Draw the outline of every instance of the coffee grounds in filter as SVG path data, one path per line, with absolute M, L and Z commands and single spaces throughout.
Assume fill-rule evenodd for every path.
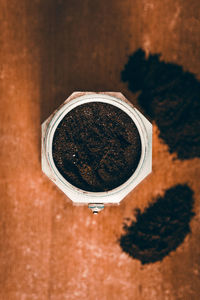
M 99 102 L 90 102 L 78 106 L 70 111 L 62 120 L 56 129 L 53 139 L 52 153 L 54 162 L 58 170 L 65 179 L 73 185 L 83 190 L 94 192 L 101 192 L 111 190 L 123 184 L 133 174 L 137 167 L 141 156 L 141 142 L 138 130 L 132 119 L 123 111 L 115 106 L 110 104 Z

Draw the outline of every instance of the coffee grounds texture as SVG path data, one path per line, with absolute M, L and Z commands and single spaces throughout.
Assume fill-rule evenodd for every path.
M 193 207 L 194 202 L 193 197 L 193 191 L 185 184 L 183 185 L 176 185 L 165 191 L 164 197 L 159 196 L 143 213 L 139 210 L 136 210 L 135 215 L 136 219 L 129 226 L 127 220 L 124 224 L 124 229 L 125 233 L 119 238 L 119 243 L 123 251 L 133 258 L 138 259 L 143 264 L 153 263 L 161 260 L 169 254 L 170 252 L 175 250 L 184 240 L 186 236 L 190 231 L 190 219 L 194 216 Z
M 160 136 L 165 142 L 168 145 L 170 153 L 176 153 L 178 159 L 188 159 L 200 156 L 200 83 L 191 72 L 184 72 L 182 67 L 178 65 L 161 61 L 159 54 L 149 55 L 147 59 L 143 50 L 139 49 L 129 57 L 129 60 L 121 74 L 121 77 L 124 82 L 128 82 L 128 88 L 133 92 L 141 91 L 141 92 L 138 98 L 138 103 L 150 119 L 155 120 L 160 132 Z
M 55 164 L 62 176 L 73 185 L 83 190 L 93 192 L 102 192 L 114 189 L 124 183 L 133 173 L 137 167 L 141 156 L 141 140 L 136 126 L 132 120 L 125 112 L 114 106 L 106 103 L 98 102 L 91 102 L 81 105 L 70 111 L 62 120 L 59 124 L 54 134 L 52 151 Z

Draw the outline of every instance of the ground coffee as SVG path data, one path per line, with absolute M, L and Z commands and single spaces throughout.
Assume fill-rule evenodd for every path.
M 53 140 L 53 157 L 56 167 L 65 179 L 75 186 L 86 191 L 101 192 L 111 190 L 125 182 L 133 173 L 137 167 L 141 156 L 141 140 L 136 126 L 132 120 L 125 112 L 114 106 L 106 103 L 98 102 L 91 102 L 79 106 L 70 111 L 62 120 L 56 129 Z
M 119 242 L 122 249 L 132 257 L 140 260 L 142 264 L 152 263 L 161 260 L 172 251 L 176 249 L 183 241 L 185 237 L 190 231 L 190 219 L 194 216 L 193 207 L 194 200 L 193 199 L 193 191 L 186 185 L 179 185 L 172 187 L 166 191 L 163 197 L 159 196 L 152 205 L 149 206 L 142 214 L 140 210 L 136 210 L 136 221 L 133 221 L 129 226 L 126 221 L 124 225 L 125 234 L 121 236 Z
M 169 147 L 169 152 L 176 153 L 179 159 L 187 159 L 196 157 L 200 157 L 200 122 L 199 118 L 200 114 L 200 83 L 191 72 L 184 72 L 182 67 L 172 63 L 167 63 L 160 60 L 160 55 L 157 54 L 146 57 L 144 51 L 140 49 L 131 56 L 122 73 L 122 80 L 128 82 L 129 89 L 134 92 L 141 91 L 138 100 L 139 104 L 147 115 L 148 116 L 155 121 L 160 131 L 160 136 L 166 143 Z

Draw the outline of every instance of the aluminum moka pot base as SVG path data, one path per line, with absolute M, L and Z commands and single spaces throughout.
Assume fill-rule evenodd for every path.
M 140 183 L 145 177 L 151 173 L 152 169 L 152 125 L 120 92 L 104 92 L 100 93 L 88 92 L 74 92 L 71 96 L 67 98 L 65 102 L 46 120 L 42 123 L 42 170 L 73 202 L 75 204 L 89 205 L 89 207 L 95 214 L 104 208 L 104 205 L 111 204 L 119 204 L 122 199 Z M 61 175 L 56 166 L 53 159 L 52 149 L 53 137 L 57 127 L 66 114 L 67 114 L 73 109 L 80 105 L 92 102 L 101 102 L 113 105 L 125 112 L 134 122 L 139 132 L 141 143 L 141 156 L 137 167 L 127 181 L 114 189 L 104 192 L 91 192 L 80 189 L 69 182 Z

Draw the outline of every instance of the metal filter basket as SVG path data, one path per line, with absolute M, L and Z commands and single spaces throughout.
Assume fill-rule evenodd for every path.
M 104 93 L 80 92 L 75 92 L 42 124 L 42 170 L 75 204 L 87 204 L 92 209 L 93 213 L 98 213 L 104 206 L 104 204 L 119 204 L 122 199 L 146 177 L 152 171 L 152 124 L 120 93 L 114 93 L 110 92 Z M 80 189 L 69 182 L 61 175 L 56 166 L 53 159 L 52 148 L 53 138 L 57 127 L 66 114 L 67 114 L 73 109 L 78 106 L 90 102 L 101 102 L 113 105 L 125 112 L 134 122 L 139 132 L 141 143 L 141 156 L 137 167 L 133 173 L 128 179 L 128 180 L 119 186 L 111 190 L 104 192 L 91 192 Z

